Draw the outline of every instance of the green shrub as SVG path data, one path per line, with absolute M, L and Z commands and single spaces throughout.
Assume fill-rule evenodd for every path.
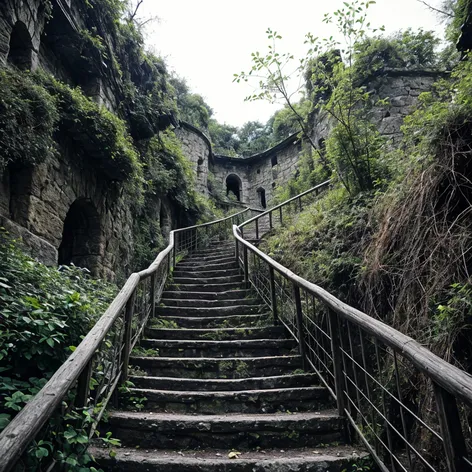
M 90 158 L 93 164 L 102 170 L 110 178 L 114 180 L 124 180 L 140 173 L 140 165 L 138 155 L 128 134 L 126 123 L 115 115 L 86 97 L 79 88 L 72 88 L 47 74 L 39 72 L 34 75 L 35 80 L 41 85 L 55 98 L 59 115 L 59 129 L 62 135 L 71 138 L 75 145 L 75 151 L 85 157 Z
M 53 136 L 59 117 L 56 106 L 56 100 L 42 87 L 36 84 L 28 72 L 21 72 L 3 68 L 0 72 L 0 173 L 9 163 L 36 164 L 43 161 L 55 152 L 55 144 Z
M 8 239 L 8 235 L 3 232 L 0 236 L 0 411 L 0 429 L 4 428 L 8 422 L 45 383 L 67 358 L 94 324 L 103 314 L 116 293 L 116 287 L 99 280 L 94 280 L 83 270 L 73 266 L 57 268 L 47 267 L 24 254 L 17 243 Z

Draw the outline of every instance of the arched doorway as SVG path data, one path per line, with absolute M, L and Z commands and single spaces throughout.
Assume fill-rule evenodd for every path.
M 23 70 L 30 70 L 32 67 L 32 60 L 33 48 L 31 36 L 24 22 L 18 21 L 13 28 L 10 38 L 9 51 L 7 62 Z
M 258 197 L 260 205 L 265 209 L 267 207 L 266 200 L 266 192 L 264 188 L 261 187 L 257 189 Z
M 238 201 L 242 201 L 242 186 L 241 179 L 235 174 L 230 174 L 226 179 L 226 193 L 227 197 L 230 193 L 233 193 Z
M 80 267 L 84 267 L 94 272 L 97 267 L 98 259 L 100 255 L 101 228 L 100 219 L 97 211 L 93 204 L 84 197 L 75 201 L 71 206 L 65 218 L 62 241 L 58 250 L 59 256 L 58 261 L 59 265 L 68 265 L 73 264 Z

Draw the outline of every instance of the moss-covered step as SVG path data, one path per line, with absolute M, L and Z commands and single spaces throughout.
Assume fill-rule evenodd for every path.
M 271 376 L 288 374 L 301 367 L 301 357 L 298 355 L 291 355 L 287 356 L 280 356 L 233 358 L 175 358 L 153 357 L 131 357 L 130 364 L 138 367 L 145 371 L 147 375 L 156 376 L 192 378 L 242 378 Z
M 203 391 L 207 392 L 216 391 L 224 391 L 261 390 L 316 386 L 319 384 L 319 378 L 316 374 L 310 373 L 290 373 L 286 375 L 262 377 L 257 377 L 237 379 L 198 379 L 142 376 L 131 376 L 130 379 L 137 388 L 148 389 L 183 391 Z
M 284 412 L 296 412 L 319 411 L 334 407 L 334 403 L 330 397 L 327 389 L 319 386 L 303 387 L 279 389 L 215 392 L 175 391 L 132 388 L 130 393 L 137 397 L 146 398 L 144 405 L 144 411 L 195 414 L 213 414 L 236 413 L 254 414 Z
M 279 355 L 287 355 L 298 349 L 298 345 L 296 341 L 292 339 L 246 339 L 224 340 L 172 340 L 146 339 L 141 341 L 140 346 L 146 349 L 152 349 L 157 351 L 160 357 L 187 357 L 210 358 L 245 357 L 263 357 Z
M 198 448 L 213 448 L 254 450 L 258 448 L 282 448 L 311 447 L 343 441 L 344 419 L 330 411 L 311 413 L 305 413 L 205 415 L 195 415 L 118 411 L 114 411 L 109 414 L 107 430 L 112 432 L 113 437 L 120 439 L 123 446 L 156 449 L 163 449 L 167 448 L 180 450 Z
M 219 328 L 205 329 L 169 329 L 147 328 L 145 334 L 147 338 L 156 339 L 194 340 L 216 340 L 255 339 L 281 339 L 286 338 L 286 332 L 284 327 L 280 326 L 271 326 L 259 328 Z

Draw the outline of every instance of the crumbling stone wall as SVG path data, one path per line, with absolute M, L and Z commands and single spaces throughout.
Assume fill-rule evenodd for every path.
M 175 130 L 176 135 L 179 139 L 181 143 L 183 153 L 192 164 L 193 170 L 196 177 L 196 185 L 197 191 L 208 196 L 208 176 L 209 168 L 212 157 L 212 150 L 211 143 L 206 135 L 196 128 L 187 123 L 181 122 L 180 127 Z

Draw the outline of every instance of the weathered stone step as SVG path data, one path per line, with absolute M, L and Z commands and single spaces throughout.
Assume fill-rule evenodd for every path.
M 167 316 L 166 315 L 165 320 L 175 322 L 180 328 L 195 329 L 218 328 L 235 328 L 265 326 L 272 324 L 272 315 L 268 313 L 260 313 L 262 314 L 248 315 L 238 315 L 223 317 L 211 317 Z
M 226 276 L 201 278 L 199 279 L 191 277 L 174 277 L 173 280 L 175 284 L 201 284 L 218 285 L 230 283 L 240 283 L 244 280 L 242 275 L 234 275 L 232 276 Z
M 210 317 L 225 317 L 235 315 L 243 316 L 246 315 L 262 313 L 268 310 L 268 306 L 261 304 L 257 305 L 239 305 L 220 307 L 201 307 L 163 306 L 156 307 L 156 315 L 164 317 L 171 316 Z
M 182 278 L 180 277 L 191 278 L 200 278 L 225 277 L 237 275 L 241 275 L 241 272 L 239 268 L 228 269 L 218 270 L 211 270 L 189 271 L 185 271 L 178 268 L 175 269 L 173 274 L 174 278 L 177 277 Z
M 206 263 L 217 264 L 222 263 L 235 262 L 235 255 L 220 255 L 216 254 L 218 255 L 201 257 L 190 256 L 186 257 L 182 262 L 184 263 L 193 264 L 194 262 L 201 263 Z
M 139 344 L 145 348 L 157 349 L 160 357 L 168 357 L 225 358 L 230 356 L 235 357 L 265 357 L 275 355 L 287 355 L 293 352 L 297 347 L 296 341 L 292 339 L 279 339 L 233 340 L 218 341 L 210 340 L 167 340 L 145 339 Z
M 137 388 L 149 389 L 166 390 L 199 391 L 230 391 L 253 390 L 262 390 L 286 388 L 315 386 L 319 383 L 319 379 L 316 374 L 308 373 L 303 374 L 292 374 L 276 376 L 244 378 L 242 379 L 194 379 L 182 378 L 160 377 L 138 376 L 131 376 L 130 379 Z
M 154 451 L 150 450 L 144 451 L 133 448 L 120 448 L 116 450 L 116 456 L 111 458 L 108 449 L 92 447 L 91 452 L 98 462 L 100 467 L 108 472 L 344 472 L 351 472 L 355 470 L 354 465 L 367 454 L 349 446 L 337 446 L 303 449 L 283 450 L 279 448 L 275 450 L 265 450 L 258 452 L 243 451 L 237 459 L 229 459 L 227 450 L 213 450 L 209 451 L 195 450 L 180 451 L 164 450 Z
M 167 291 L 163 292 L 162 297 L 165 299 L 178 299 L 211 300 L 229 300 L 227 299 L 240 300 L 251 296 L 255 296 L 254 292 L 249 289 L 236 289 L 223 292 L 201 292 L 179 291 Z
M 210 292 L 214 293 L 225 292 L 233 290 L 238 291 L 242 289 L 245 289 L 242 282 L 233 282 L 229 283 L 218 283 L 214 284 L 204 283 L 175 283 L 169 286 L 168 289 L 170 291 L 180 291 L 203 292 Z
M 190 415 L 115 411 L 110 413 L 106 431 L 111 430 L 113 437 L 121 440 L 124 447 L 138 446 L 142 449 L 155 449 L 172 448 L 178 450 L 194 448 L 209 448 L 216 447 L 226 449 L 246 449 L 267 448 L 314 447 L 323 444 L 342 441 L 344 420 L 333 412 L 310 413 L 246 415 L 242 414 L 226 415 Z
M 232 358 L 180 358 L 148 357 L 138 357 L 132 356 L 129 363 L 133 366 L 137 366 L 144 370 L 148 375 L 154 376 L 196 378 L 240 378 L 274 376 L 288 374 L 301 367 L 301 357 L 298 355 L 291 355 L 287 356 L 280 356 Z
M 145 411 L 174 413 L 203 414 L 212 415 L 216 414 L 233 413 L 258 414 L 265 413 L 318 411 L 330 408 L 334 406 L 327 389 L 323 387 L 308 387 L 281 389 L 213 392 L 175 391 L 132 388 L 131 392 L 137 396 L 146 398 L 144 405 Z
M 147 338 L 158 339 L 193 340 L 191 339 L 212 340 L 249 339 L 278 339 L 286 337 L 286 332 L 283 326 L 271 326 L 273 327 L 255 328 L 224 328 L 220 329 L 216 328 L 210 329 L 166 329 L 148 328 L 145 332 Z
M 196 262 L 192 263 L 185 260 L 176 265 L 176 270 L 196 271 L 201 270 L 211 270 L 216 269 L 214 270 L 233 269 L 240 267 L 235 261 L 222 264 L 213 264 Z
M 162 298 L 160 301 L 160 305 L 163 305 L 167 307 L 200 307 L 202 308 L 207 307 L 211 308 L 239 306 L 261 305 L 261 300 L 257 298 L 228 299 L 224 300 L 215 300 L 193 299 L 172 299 Z
M 209 256 L 222 254 L 229 255 L 234 255 L 235 253 L 235 249 L 234 244 L 231 246 L 225 246 L 217 247 L 206 249 L 202 249 L 195 251 L 190 252 L 188 256 L 186 257 L 205 257 Z

